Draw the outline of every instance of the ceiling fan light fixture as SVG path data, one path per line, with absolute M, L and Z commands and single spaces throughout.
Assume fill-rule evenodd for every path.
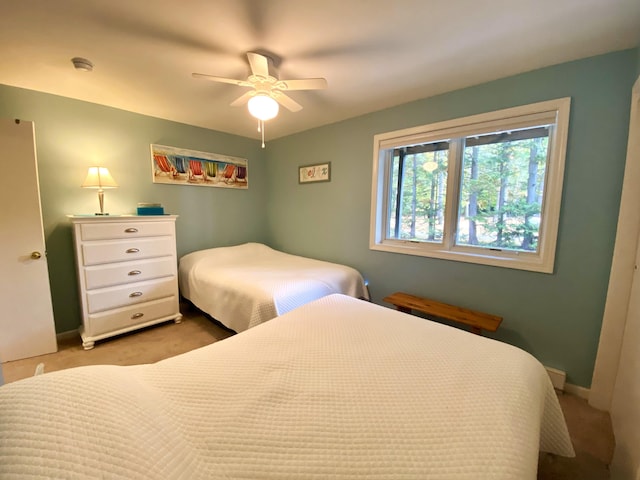
M 436 170 L 438 168 L 438 164 L 434 161 L 428 161 L 423 164 L 423 169 L 428 172 L 432 172 Z
M 249 99 L 248 104 L 248 109 L 251 115 L 260 120 L 266 121 L 276 117 L 279 111 L 279 106 L 277 101 L 268 95 L 264 94 L 257 94 Z

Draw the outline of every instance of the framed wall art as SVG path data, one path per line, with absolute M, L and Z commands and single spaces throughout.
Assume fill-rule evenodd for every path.
M 203 152 L 161 145 L 151 144 L 152 179 L 154 183 L 218 187 L 226 188 L 247 189 L 249 181 L 247 159 L 220 154 Z
M 299 183 L 327 182 L 331 180 L 331 162 L 324 163 L 302 166 L 299 167 Z

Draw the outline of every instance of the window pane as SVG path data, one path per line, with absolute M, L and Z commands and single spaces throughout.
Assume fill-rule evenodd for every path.
M 456 245 L 529 252 L 537 252 L 547 157 L 549 128 L 545 126 L 511 132 L 506 131 L 466 138 L 462 162 L 458 220 L 456 234 Z
M 404 240 L 441 243 L 443 238 L 449 145 L 447 141 L 414 146 L 394 150 L 390 180 L 389 197 L 389 220 L 386 238 Z

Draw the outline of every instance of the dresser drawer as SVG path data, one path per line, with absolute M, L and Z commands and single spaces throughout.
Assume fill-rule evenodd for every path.
M 159 279 L 102 289 L 87 291 L 87 308 L 89 313 L 94 313 L 115 308 L 136 304 L 175 295 L 176 290 L 174 277 L 167 277 Z
M 174 257 L 163 257 L 153 259 L 130 262 L 123 262 L 106 265 L 89 266 L 84 268 L 85 286 L 87 290 L 143 281 L 168 276 L 175 276 L 176 268 L 176 263 Z
M 97 336 L 108 332 L 112 332 L 138 324 L 150 322 L 155 319 L 175 315 L 178 310 L 176 296 L 138 304 L 131 306 L 105 312 L 88 315 L 89 326 L 92 336 Z
M 82 252 L 84 265 L 93 265 L 147 258 L 172 255 L 175 250 L 175 243 L 172 237 L 167 236 L 163 237 L 151 237 L 84 243 L 82 246 Z
M 83 241 L 124 238 L 153 236 L 174 235 L 175 225 L 170 221 L 166 222 L 160 221 L 156 222 L 144 221 L 131 221 L 133 222 L 111 223 L 101 223 L 97 224 L 89 223 L 80 225 L 80 236 Z

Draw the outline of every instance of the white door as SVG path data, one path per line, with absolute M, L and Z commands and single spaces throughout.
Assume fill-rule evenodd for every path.
M 37 170 L 34 130 L 33 122 L 0 119 L 0 150 L 2 154 L 0 181 L 0 299 L 0 363 L 54 352 L 57 346 L 45 249 Z
M 617 363 L 617 371 L 613 372 L 615 378 L 611 406 L 611 415 L 616 443 L 613 459 L 610 466 L 611 478 L 632 479 L 640 480 L 640 347 L 640 273 L 640 234 L 632 240 L 637 241 L 635 264 L 626 318 L 623 318 L 623 335 L 619 350 L 619 359 Z M 640 195 L 640 76 L 633 87 L 627 158 L 622 201 L 626 208 L 637 211 Z M 631 217 L 623 217 L 622 204 L 619 221 L 625 221 Z M 618 274 L 624 282 L 628 281 L 626 275 Z M 619 247 L 619 241 L 616 238 L 616 251 Z M 620 247 L 626 250 L 630 247 L 625 244 L 626 248 Z

